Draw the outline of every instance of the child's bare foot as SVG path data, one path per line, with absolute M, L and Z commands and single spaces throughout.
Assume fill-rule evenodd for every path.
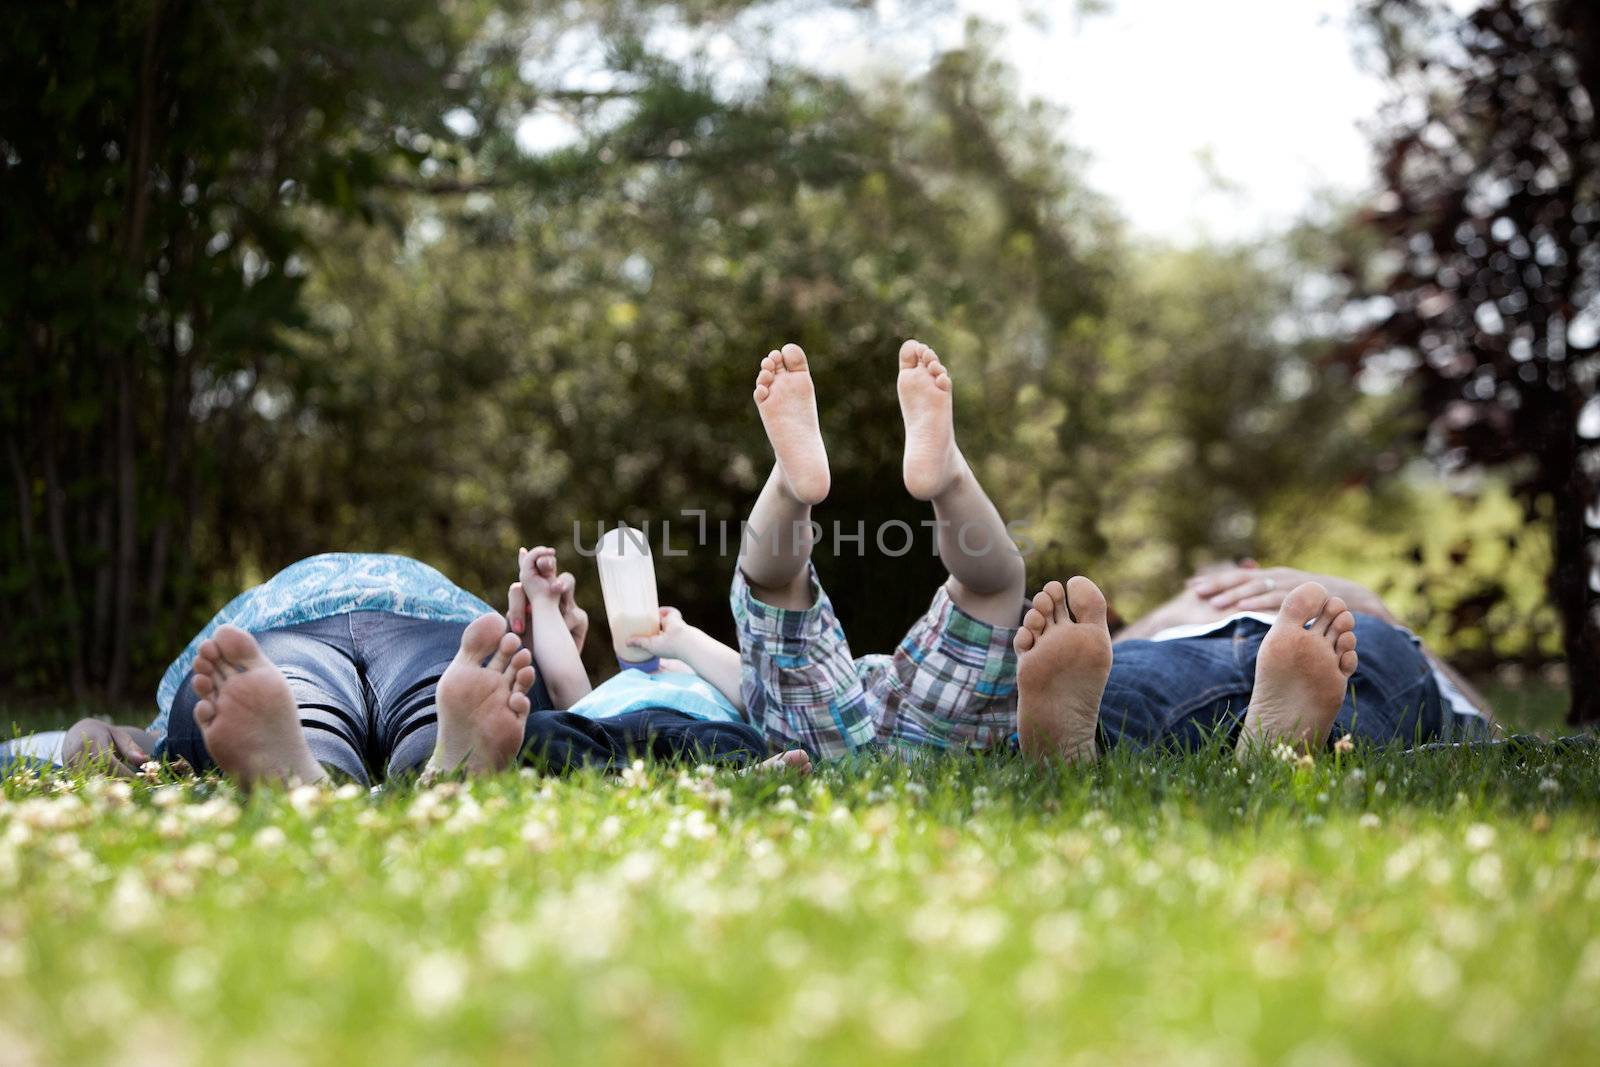
M 247 786 L 266 781 L 297 780 L 308 783 L 324 780 L 328 775 L 313 757 L 302 732 L 296 701 L 282 672 L 267 658 L 252 635 L 234 626 L 224 625 L 200 646 L 194 669 L 193 688 L 200 698 L 193 711 L 208 750 L 218 767 Z
M 1238 753 L 1283 742 L 1298 748 L 1320 748 L 1325 744 L 1357 664 L 1355 621 L 1343 600 L 1329 595 L 1324 585 L 1308 581 L 1291 590 L 1259 651 L 1254 687 L 1238 746 Z
M 905 425 L 906 439 L 903 466 L 903 477 L 908 493 L 920 500 L 930 500 L 942 493 L 961 473 L 962 461 L 954 439 L 952 384 L 949 375 L 933 350 L 919 341 L 907 340 L 900 349 L 897 389 Z
M 798 749 L 791 749 L 766 759 L 751 769 L 757 773 L 763 773 L 777 771 L 795 771 L 803 775 L 811 773 L 812 765 L 808 752 Z
M 428 766 L 430 772 L 464 770 L 470 773 L 494 773 L 509 766 L 521 748 L 526 717 L 532 708 L 527 692 L 535 680 L 530 651 L 521 647 L 518 637 L 507 632 L 506 620 L 495 613 L 476 618 L 464 631 L 459 652 L 438 682 L 435 696 L 438 718 L 437 744 Z
M 792 343 L 768 354 L 762 362 L 754 393 L 760 415 L 784 481 L 792 495 L 803 504 L 814 505 L 825 499 L 830 487 L 829 466 L 821 434 L 813 383 L 806 356 L 799 346 Z
M 1035 598 L 1013 642 L 1018 655 L 1019 737 L 1023 755 L 1033 759 L 1063 758 L 1070 762 L 1092 762 L 1097 756 L 1096 737 L 1100 704 L 1111 666 L 1112 649 L 1107 622 L 1107 602 L 1098 587 L 1086 577 L 1076 576 L 1065 585 L 1051 580 Z

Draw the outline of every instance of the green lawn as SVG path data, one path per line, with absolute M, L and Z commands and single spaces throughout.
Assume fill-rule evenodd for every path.
M 1600 1062 L 1600 755 L 1547 748 L 1484 753 L 1360 751 L 1303 766 L 1276 759 L 1237 769 L 1224 753 L 1113 758 L 1089 772 L 1028 771 L 1012 761 L 961 759 L 911 767 L 875 761 L 799 779 L 753 779 L 659 768 L 557 782 L 515 774 L 465 787 L 240 795 L 225 785 L 9 779 L 0 814 L 0 1063 L 580 1063 L 585 1064 L 1104 1063 Z

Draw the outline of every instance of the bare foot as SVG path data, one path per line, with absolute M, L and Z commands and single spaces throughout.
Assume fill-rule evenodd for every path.
M 464 631 L 459 652 L 438 682 L 435 695 L 438 717 L 437 744 L 427 769 L 434 772 L 464 770 L 474 774 L 495 773 L 508 767 L 521 749 L 526 717 L 532 708 L 527 692 L 536 678 L 529 650 L 520 647 L 520 639 L 508 632 L 505 619 L 494 613 L 478 617 Z
M 1259 651 L 1254 686 L 1237 750 L 1240 754 L 1282 742 L 1294 747 L 1318 749 L 1325 745 L 1357 664 L 1355 622 L 1343 599 L 1330 596 L 1323 585 L 1308 581 L 1291 590 Z
M 769 758 L 750 769 L 757 773 L 793 770 L 803 775 L 811 773 L 812 765 L 808 753 L 799 749 L 791 749 Z
M 194 669 L 193 688 L 200 699 L 193 711 L 208 750 L 219 768 L 248 787 L 264 781 L 297 780 L 308 783 L 326 780 L 327 774 L 312 756 L 302 731 L 297 704 L 282 672 L 267 658 L 252 635 L 234 626 L 224 625 L 200 646 Z
M 799 346 L 792 343 L 768 354 L 762 362 L 754 393 L 760 415 L 784 481 L 792 495 L 803 504 L 814 505 L 825 499 L 830 487 L 829 466 L 820 430 L 813 382 L 805 354 Z
M 903 477 L 908 493 L 920 500 L 930 500 L 942 493 L 962 472 L 962 460 L 954 439 L 952 384 L 948 373 L 933 350 L 919 341 L 907 340 L 900 349 L 897 389 L 905 425 L 906 439 L 903 466 Z
M 1019 657 L 1019 737 L 1023 756 L 1035 759 L 1062 758 L 1070 762 L 1092 762 L 1097 756 L 1096 737 L 1100 704 L 1112 662 L 1112 650 L 1107 621 L 1107 601 L 1097 586 L 1086 577 L 1076 576 L 1065 585 L 1051 580 L 1035 597 L 1013 642 Z

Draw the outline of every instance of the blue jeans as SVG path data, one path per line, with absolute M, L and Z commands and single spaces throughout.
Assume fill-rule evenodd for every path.
M 455 656 L 466 624 L 419 620 L 384 612 L 355 612 L 254 634 L 263 652 L 284 673 L 298 706 L 303 731 L 314 758 L 332 771 L 363 784 L 419 770 L 433 752 L 438 731 L 434 695 L 440 677 Z M 541 679 L 530 694 L 534 709 L 525 726 L 525 758 L 562 770 L 580 767 L 612 768 L 638 755 L 705 758 L 712 762 L 744 763 L 764 752 L 761 734 L 744 724 L 707 723 L 661 709 L 592 723 L 580 716 L 556 712 Z M 178 689 L 160 755 L 183 757 L 199 771 L 214 767 L 193 714 L 197 701 L 190 675 Z
M 1195 748 L 1206 736 L 1221 731 L 1235 739 L 1250 701 L 1259 649 L 1269 627 L 1257 620 L 1241 619 L 1207 636 L 1164 641 L 1128 640 L 1113 645 L 1113 665 L 1101 705 L 1100 726 L 1105 745 L 1168 743 Z M 1357 614 L 1359 665 L 1334 724 L 1333 738 L 1348 734 L 1381 744 L 1398 741 L 1408 746 L 1424 741 L 1488 736 L 1482 721 L 1455 714 L 1444 701 L 1428 661 L 1412 637 L 1378 618 Z

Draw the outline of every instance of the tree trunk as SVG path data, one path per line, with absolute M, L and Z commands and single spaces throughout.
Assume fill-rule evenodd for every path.
M 1552 576 L 1552 595 L 1561 616 L 1569 677 L 1571 702 L 1567 721 L 1576 726 L 1594 726 L 1600 723 L 1600 599 L 1592 584 L 1591 532 L 1587 524 L 1587 511 L 1600 506 L 1594 487 L 1574 462 L 1568 465 L 1567 481 L 1555 495 L 1555 564 Z

